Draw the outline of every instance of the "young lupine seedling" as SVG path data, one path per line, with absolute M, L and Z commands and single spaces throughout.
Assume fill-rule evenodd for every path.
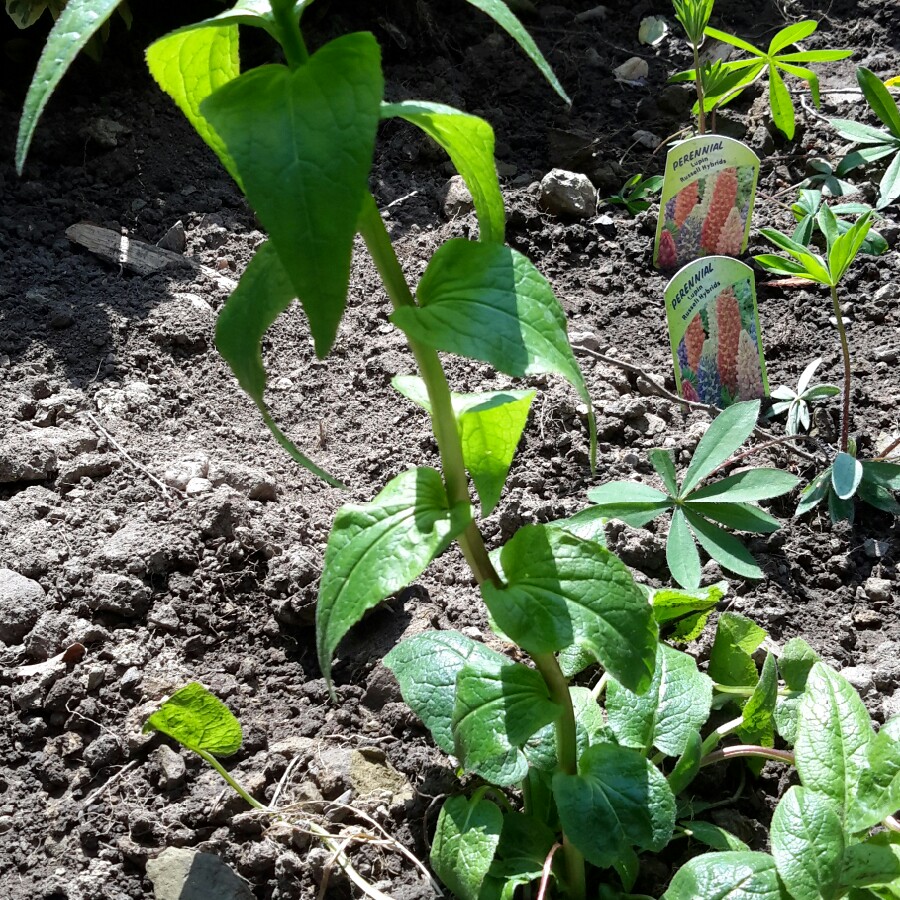
M 856 73 L 859 85 L 871 109 L 886 129 L 880 129 L 848 119 L 831 119 L 830 123 L 842 137 L 861 146 L 848 154 L 838 166 L 837 173 L 842 175 L 875 161 L 890 158 L 880 182 L 876 207 L 881 209 L 900 197 L 900 109 L 885 85 L 868 69 L 859 66 Z
M 853 184 L 838 177 L 835 168 L 826 159 L 814 158 L 807 161 L 807 166 L 812 172 L 800 184 L 800 188 L 819 190 L 825 197 L 836 197 L 847 196 L 858 193 L 858 188 Z
M 782 73 L 797 77 L 807 82 L 815 105 L 820 106 L 819 80 L 816 73 L 803 63 L 820 63 L 841 60 L 851 55 L 852 50 L 800 50 L 784 53 L 786 49 L 811 36 L 817 29 L 818 23 L 812 20 L 804 20 L 783 28 L 773 36 L 766 51 L 758 48 L 746 41 L 711 27 L 704 28 L 706 35 L 739 48 L 751 54 L 750 58 L 724 62 L 722 68 L 728 72 L 741 72 L 741 77 L 716 104 L 721 106 L 733 99 L 745 88 L 767 74 L 769 83 L 769 102 L 773 123 L 789 139 L 793 139 L 796 127 L 794 107 Z M 694 69 L 681 74 L 684 80 L 697 77 L 697 64 Z
M 854 518 L 854 496 L 875 507 L 895 514 L 900 513 L 900 508 L 891 492 L 900 488 L 900 466 L 880 460 L 859 461 L 856 457 L 856 445 L 850 439 L 851 399 L 851 365 L 849 344 L 837 292 L 840 282 L 859 252 L 870 229 L 872 211 L 867 212 L 842 234 L 839 229 L 836 218 L 829 207 L 823 206 L 817 216 L 817 222 L 825 235 L 827 250 L 825 257 L 773 229 L 762 229 L 761 233 L 774 244 L 788 253 L 791 259 L 769 254 L 754 257 L 765 270 L 778 274 L 803 277 L 830 288 L 835 323 L 839 334 L 843 368 L 841 431 L 838 451 L 831 465 L 821 473 L 803 490 L 796 514 L 804 514 L 827 498 L 829 511 L 833 521 Z
M 819 358 L 810 363 L 804 370 L 799 379 L 796 390 L 784 385 L 779 385 L 770 393 L 774 401 L 768 415 L 773 417 L 788 413 L 785 429 L 788 435 L 796 435 L 803 431 L 808 431 L 811 423 L 810 411 L 814 401 L 821 398 L 834 396 L 840 393 L 840 388 L 827 384 L 811 385 L 813 376 L 823 360 Z
M 822 210 L 829 205 L 824 203 L 821 190 L 801 189 L 797 202 L 791 205 L 791 210 L 798 223 L 792 235 L 794 240 L 808 247 L 812 242 L 817 231 L 824 237 L 822 222 L 826 215 Z M 872 208 L 866 204 L 849 202 L 828 206 L 835 218 L 839 234 L 845 234 L 853 224 L 840 216 L 848 215 L 858 216 L 868 213 L 873 213 Z M 888 245 L 883 236 L 871 227 L 860 247 L 860 252 L 878 256 L 887 251 Z
M 663 180 L 662 176 L 651 176 L 646 178 L 640 174 L 635 174 L 628 179 L 617 193 L 600 201 L 610 204 L 621 205 L 626 207 L 629 213 L 633 216 L 648 209 L 651 202 L 650 198 L 661 190 Z
M 692 109 L 693 114 L 698 116 L 698 129 L 700 113 L 700 99 L 702 95 L 703 111 L 710 116 L 709 131 L 715 132 L 717 110 L 739 94 L 744 88 L 742 70 L 727 69 L 723 60 L 702 63 L 699 70 L 699 83 L 698 98 Z M 675 74 L 668 79 L 670 84 L 692 82 L 697 86 L 698 82 L 695 70 Z
M 676 17 L 684 29 L 692 48 L 694 67 L 692 74 L 698 97 L 698 129 L 700 134 L 706 134 L 706 114 L 707 108 L 704 102 L 704 84 L 701 74 L 701 67 L 699 57 L 699 50 L 704 40 L 705 32 L 714 4 L 714 0 L 672 0 Z
M 777 520 L 754 504 L 759 501 L 779 496 L 793 489 L 798 482 L 797 476 L 781 470 L 768 468 L 747 470 L 700 487 L 701 482 L 724 467 L 732 455 L 749 437 L 755 427 L 760 407 L 759 400 L 733 404 L 714 420 L 700 441 L 679 487 L 672 452 L 661 448 L 649 453 L 651 463 L 664 484 L 664 491 L 633 481 L 611 482 L 589 491 L 588 497 L 594 505 L 574 519 L 594 517 L 616 518 L 634 527 L 642 527 L 665 512 L 673 511 L 666 546 L 666 557 L 672 577 L 685 588 L 695 588 L 700 584 L 701 566 L 696 540 L 724 568 L 747 578 L 762 578 L 762 572 L 744 545 L 720 526 L 753 533 L 772 533 L 780 527 Z

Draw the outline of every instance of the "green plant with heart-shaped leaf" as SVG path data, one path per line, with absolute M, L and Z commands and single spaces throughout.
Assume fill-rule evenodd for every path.
M 447 798 L 438 816 L 430 858 L 433 869 L 459 900 L 510 900 L 521 885 L 568 900 L 629 895 L 639 882 L 643 856 L 662 852 L 675 837 L 730 848 L 694 866 L 725 885 L 744 868 L 766 888 L 781 865 L 700 817 L 687 792 L 702 767 L 733 758 L 788 760 L 789 752 L 770 744 L 780 698 L 794 704 L 783 715 L 801 747 L 806 720 L 824 719 L 838 751 L 845 721 L 819 708 L 820 684 L 807 705 L 800 682 L 819 671 L 796 662 L 780 672 L 774 660 L 751 672 L 760 634 L 733 617 L 719 620 L 710 675 L 659 636 L 681 643 L 697 637 L 725 591 L 721 584 L 700 589 L 696 548 L 680 572 L 687 589 L 646 590 L 605 546 L 597 515 L 523 527 L 489 553 L 473 501 L 477 494 L 482 518 L 497 509 L 536 392 L 513 388 L 473 394 L 451 390 L 439 353 L 449 353 L 492 366 L 511 378 L 554 374 L 567 382 L 587 408 L 587 464 L 595 468 L 596 432 L 586 382 L 568 340 L 566 315 L 548 281 L 524 255 L 505 244 L 505 211 L 493 157 L 494 135 L 487 122 L 449 107 L 417 99 L 386 103 L 379 46 L 370 32 L 342 35 L 309 52 L 301 17 L 311 0 L 240 0 L 233 9 L 160 38 L 147 52 L 149 69 L 239 185 L 267 234 L 224 306 L 215 329 L 218 348 L 278 441 L 301 465 L 336 488 L 341 484 L 278 427 L 265 401 L 266 375 L 261 345 L 268 328 L 298 299 L 319 358 L 328 357 L 343 321 L 356 236 L 370 254 L 418 372 L 394 379 L 395 388 L 430 418 L 440 466 L 415 465 L 393 476 L 375 496 L 340 506 L 327 541 L 315 620 L 320 671 L 336 703 L 345 677 L 340 642 L 368 613 L 418 578 L 436 557 L 456 546 L 470 568 L 502 651 L 454 631 L 423 632 L 400 642 L 385 658 L 407 703 L 468 778 L 469 791 Z M 421 130 L 445 150 L 473 196 L 478 240 L 452 239 L 437 248 L 416 284 L 408 282 L 369 187 L 379 125 L 398 118 Z M 766 533 L 775 521 L 753 502 L 785 491 L 794 477 L 774 469 L 739 473 L 700 487 L 747 437 L 759 411 L 756 403 L 735 406 L 714 420 L 678 489 L 671 457 L 655 458 L 684 534 L 690 527 L 736 571 L 758 572 L 743 547 L 715 523 Z M 226 708 L 199 685 L 190 685 L 167 700 L 146 724 L 199 754 L 261 815 L 322 840 L 356 886 L 375 900 L 386 896 L 351 867 L 348 833 L 336 834 L 296 806 L 265 806 L 221 762 L 240 747 L 241 729 Z M 281 45 L 286 63 L 240 70 L 238 27 L 262 28 Z M 873 774 L 864 812 L 844 804 L 862 822 L 885 821 L 893 793 L 890 745 Z M 556 86 L 543 55 L 502 0 L 469 0 L 512 34 Z M 742 715 L 723 726 L 709 724 L 712 707 L 737 703 Z M 883 869 L 843 877 L 851 887 L 880 876 Z M 804 762 L 803 787 L 819 787 L 815 768 Z M 668 893 L 685 896 L 679 871 Z M 821 790 L 837 794 L 839 786 L 821 777 Z M 719 746 L 735 734 L 743 743 Z

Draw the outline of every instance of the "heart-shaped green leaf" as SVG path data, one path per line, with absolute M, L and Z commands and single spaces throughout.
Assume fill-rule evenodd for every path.
M 499 555 L 506 586 L 499 588 L 488 582 L 482 585 L 482 595 L 498 627 L 527 652 L 537 654 L 556 652 L 572 645 L 584 647 L 621 683 L 638 692 L 648 689 L 655 664 L 657 632 L 650 605 L 623 563 L 606 549 L 560 529 L 539 525 L 522 527 L 504 547 Z
M 319 663 L 325 680 L 330 684 L 333 652 L 347 631 L 361 619 L 364 613 L 414 580 L 470 521 L 469 507 L 450 510 L 440 473 L 428 467 L 405 471 L 396 477 L 368 504 L 343 506 L 335 518 L 327 544 L 316 612 L 316 634 Z
M 670 840 L 675 825 L 675 799 L 664 777 L 640 752 L 604 742 L 591 747 L 580 757 L 577 776 L 558 772 L 553 779 L 553 791 L 563 829 L 569 839 L 591 863 L 602 868 L 612 866 L 632 847 L 655 851 L 661 850 Z
M 463 767 L 500 786 L 510 785 L 522 780 L 528 772 L 528 762 L 521 749 L 534 733 L 560 716 L 562 707 L 550 699 L 546 683 L 538 671 L 507 659 L 482 658 L 465 664 L 458 676 L 453 721 L 455 751 Z
M 242 730 L 239 722 L 226 705 L 199 683 L 194 682 L 178 690 L 154 713 L 147 719 L 142 732 L 158 731 L 167 735 L 194 752 L 203 752 L 218 756 L 229 756 L 240 748 L 242 741 Z
M 447 754 L 455 753 L 452 725 L 453 711 L 455 704 L 457 676 L 470 660 L 477 667 L 491 660 L 495 665 L 506 661 L 506 657 L 453 630 L 422 632 L 403 641 L 390 651 L 384 659 L 384 665 L 394 673 L 399 683 L 404 701 L 422 720 L 431 733 L 437 745 Z
M 328 43 L 297 70 L 275 65 L 258 67 L 230 81 L 201 103 L 200 111 L 221 138 L 236 168 L 246 195 L 264 225 L 306 313 L 320 359 L 331 349 L 346 304 L 353 240 L 367 191 L 383 89 L 379 47 L 370 33 L 349 34 Z
M 619 744 L 637 749 L 647 753 L 654 747 L 668 756 L 680 756 L 685 750 L 692 732 L 705 725 L 709 715 L 712 698 L 712 684 L 708 676 L 699 672 L 695 659 L 662 643 L 658 645 L 654 675 L 649 689 L 641 695 L 636 695 L 613 679 L 608 683 L 606 708 L 609 723 Z

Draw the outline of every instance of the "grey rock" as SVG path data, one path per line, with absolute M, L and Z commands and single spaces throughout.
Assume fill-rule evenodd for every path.
M 120 466 L 120 461 L 110 454 L 94 453 L 80 456 L 73 460 L 60 464 L 58 472 L 58 483 L 60 487 L 78 484 L 82 478 L 88 478 L 94 480 L 104 477 Z
M 179 490 L 186 490 L 188 483 L 195 478 L 206 478 L 209 471 L 209 458 L 204 452 L 196 452 L 180 459 L 168 465 L 163 475 L 163 481 L 168 485 Z
M 38 583 L 12 570 L 3 568 L 0 571 L 0 641 L 9 644 L 19 644 L 33 628 L 44 610 L 45 600 L 45 591 Z
M 595 216 L 597 204 L 596 190 L 588 177 L 582 174 L 554 168 L 541 180 L 541 189 L 540 202 L 543 208 L 552 214 L 565 217 L 583 219 Z
M 252 468 L 230 460 L 223 460 L 212 463 L 207 476 L 215 488 L 225 484 L 242 493 L 250 499 L 262 501 L 271 501 L 277 499 L 277 483 L 274 477 L 259 469 Z
M 91 609 L 108 612 L 128 618 L 134 618 L 144 614 L 149 606 L 150 592 L 142 581 L 134 577 L 118 574 L 103 573 L 94 576 L 85 598 L 88 605 Z
M 110 388 L 98 390 L 94 396 L 95 403 L 100 411 L 105 415 L 123 419 L 127 418 L 130 414 L 148 406 L 154 402 L 154 392 L 150 385 L 142 381 L 136 381 L 130 383 L 121 389 Z
M 178 615 L 173 606 L 168 603 L 158 603 L 153 607 L 148 616 L 148 625 L 171 631 L 176 631 L 180 624 Z
M 185 491 L 188 496 L 196 496 L 202 494 L 208 493 L 213 490 L 213 485 L 207 478 L 192 478 L 186 485 Z
M 113 149 L 119 146 L 119 138 L 130 133 L 130 128 L 112 119 L 105 117 L 98 117 L 89 121 L 83 130 L 84 136 L 106 149 Z
M 843 668 L 840 673 L 857 691 L 863 697 L 875 688 L 875 672 L 872 666 L 861 665 L 859 666 L 852 666 Z
M 124 569 L 132 574 L 145 573 L 162 574 L 168 571 L 176 561 L 191 559 L 191 553 L 180 533 L 170 527 L 150 522 L 143 518 L 138 518 L 124 525 L 121 529 L 111 536 L 94 556 L 93 560 L 113 568 Z
M 93 771 L 113 765 L 122 757 L 122 748 L 116 736 L 108 732 L 103 732 L 86 747 L 83 754 L 84 763 Z
M 870 601 L 879 602 L 889 602 L 892 595 L 892 582 L 887 579 L 875 577 L 870 577 L 865 581 L 864 588 L 867 596 Z
M 25 639 L 25 646 L 30 656 L 37 659 L 47 659 L 65 649 L 74 642 L 74 633 L 78 625 L 75 616 L 68 611 L 47 610 L 41 614 L 38 620 Z
M 186 775 L 186 765 L 182 756 L 166 744 L 161 744 L 157 751 L 157 762 L 161 771 L 160 787 L 166 791 L 174 791 L 183 786 Z
M 600 342 L 598 337 L 595 332 L 587 330 L 570 330 L 569 335 L 570 344 L 574 347 L 580 347 L 589 350 L 596 351 L 600 351 Z
M 651 150 L 655 150 L 661 142 L 661 138 L 655 134 L 645 130 L 638 130 L 633 133 L 632 140 L 639 145 Z
M 163 249 L 169 250 L 176 253 L 183 254 L 186 248 L 186 235 L 183 221 L 179 220 L 169 228 L 164 236 L 158 241 L 157 246 Z
M 474 210 L 474 201 L 462 176 L 454 175 L 446 184 L 443 191 L 442 204 L 444 213 L 449 219 L 464 215 Z
M 216 855 L 183 848 L 170 847 L 162 851 L 158 857 L 148 860 L 146 867 L 147 874 L 153 885 L 155 900 L 254 900 L 254 896 L 247 884 Z
M 875 350 L 873 355 L 876 362 L 884 362 L 890 364 L 896 363 L 900 357 L 900 349 L 896 348 L 880 348 Z

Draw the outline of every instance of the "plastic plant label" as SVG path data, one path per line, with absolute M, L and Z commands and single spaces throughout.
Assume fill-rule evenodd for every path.
M 769 393 L 756 300 L 753 270 L 740 261 L 724 256 L 710 256 L 687 264 L 671 279 L 665 290 L 665 303 L 678 393 L 686 399 L 711 404 L 723 408 L 735 402 L 761 398 Z
M 673 145 L 667 155 L 654 252 L 654 265 L 661 270 L 673 270 L 701 257 L 712 255 L 737 256 L 746 250 L 759 169 L 759 158 L 740 141 L 718 135 L 702 135 Z

